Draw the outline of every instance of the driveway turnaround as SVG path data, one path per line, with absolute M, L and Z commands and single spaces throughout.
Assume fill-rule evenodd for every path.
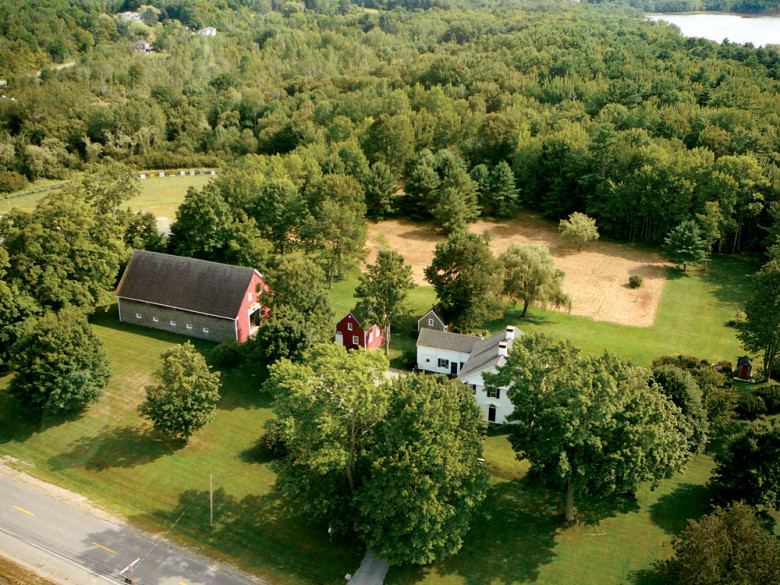
M 133 582 L 137 585 L 242 585 L 264 583 L 257 579 L 232 571 L 230 575 L 211 564 L 167 542 L 116 523 L 109 522 L 75 508 L 24 483 L 0 473 L 0 553 L 44 576 L 60 583 L 86 585 L 124 584 Z

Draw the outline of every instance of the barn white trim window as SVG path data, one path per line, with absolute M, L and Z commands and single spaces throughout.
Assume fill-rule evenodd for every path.
M 209 333 L 209 328 L 205 327 L 202 328 L 203 333 Z
M 186 324 L 186 328 L 187 330 L 191 330 L 193 328 L 191 324 Z
M 355 345 L 359 345 L 359 338 L 357 335 L 353 335 L 352 338 L 352 343 Z
M 170 324 L 172 327 L 176 327 L 176 321 L 172 320 L 170 320 Z
M 142 319 L 142 315 L 140 313 L 136 313 L 136 319 Z
M 428 320 L 428 325 L 431 327 L 435 326 L 434 325 L 434 319 L 430 318 Z
M 153 321 L 154 323 L 158 323 L 159 322 L 159 318 L 157 317 L 153 317 Z
M 368 339 L 369 343 L 373 342 L 374 338 L 374 333 L 372 332 L 370 332 L 369 337 Z
M 347 322 L 347 329 L 348 331 L 352 331 L 353 329 L 353 325 L 350 321 L 348 324 Z

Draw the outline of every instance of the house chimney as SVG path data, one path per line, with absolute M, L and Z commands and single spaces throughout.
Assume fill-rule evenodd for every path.
M 506 327 L 506 337 L 505 335 L 506 340 L 513 340 L 515 337 L 515 332 L 516 328 L 515 327 L 510 325 Z
M 501 356 L 507 357 L 508 355 L 508 345 L 506 341 L 501 341 L 498 346 L 498 355 Z

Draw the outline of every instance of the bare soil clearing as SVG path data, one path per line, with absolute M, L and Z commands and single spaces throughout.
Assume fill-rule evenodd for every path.
M 514 242 L 542 245 L 549 248 L 560 268 L 565 271 L 564 290 L 572 297 L 572 314 L 625 325 L 648 327 L 653 324 L 669 266 L 655 250 L 632 245 L 600 241 L 590 244 L 580 251 L 562 240 L 555 225 L 531 214 L 524 214 L 510 220 L 480 220 L 470 226 L 470 231 L 480 234 L 489 233 L 491 247 L 496 255 L 504 251 Z M 444 240 L 445 236 L 431 225 L 404 220 L 393 220 L 369 225 L 369 247 L 372 252 L 383 242 L 403 254 L 412 267 L 415 283 L 427 285 L 422 271 L 432 260 L 436 244 Z M 644 284 L 638 289 L 629 289 L 628 280 L 633 273 L 644 276 Z

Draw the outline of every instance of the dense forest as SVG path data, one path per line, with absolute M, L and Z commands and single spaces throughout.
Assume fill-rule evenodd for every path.
M 696 218 L 720 251 L 763 250 L 774 242 L 780 210 L 780 51 L 682 37 L 674 27 L 645 21 L 631 6 L 536 2 L 454 3 L 446 12 L 437 0 L 373 2 L 368 9 L 343 0 L 279 1 L 259 0 L 114 2 L 6 1 L 0 8 L 0 74 L 8 80 L 0 106 L 0 190 L 13 190 L 40 177 L 59 178 L 108 158 L 140 168 L 233 164 L 235 178 L 252 175 L 253 189 L 278 180 L 306 199 L 310 215 L 334 187 L 316 185 L 322 176 L 352 177 L 355 193 L 339 196 L 364 204 L 369 219 L 399 214 L 432 219 L 449 232 L 483 215 L 505 215 L 522 206 L 558 220 L 577 210 L 595 217 L 603 234 L 617 239 L 658 243 L 680 222 Z M 151 42 L 154 53 L 138 53 L 133 43 L 141 38 Z M 209 38 L 192 32 L 202 26 L 216 26 L 218 35 Z M 114 15 L 135 9 L 139 21 Z M 240 188 L 222 185 L 235 201 Z M 72 61 L 74 66 L 57 70 L 52 65 Z

